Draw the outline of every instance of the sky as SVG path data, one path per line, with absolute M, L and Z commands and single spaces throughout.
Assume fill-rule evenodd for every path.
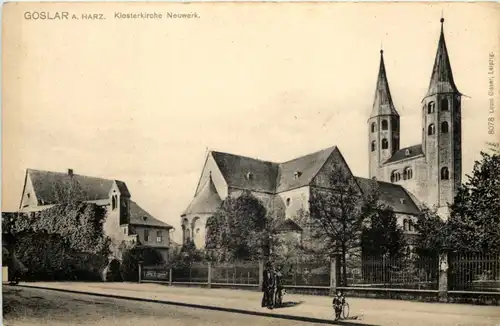
M 176 227 L 174 239 L 180 238 L 180 215 L 192 198 L 208 150 L 217 150 L 278 162 L 285 161 L 337 144 L 355 176 L 368 177 L 368 118 L 371 111 L 381 51 L 383 47 L 387 74 L 394 103 L 401 117 L 401 147 L 421 143 L 421 101 L 427 89 L 439 38 L 441 13 L 445 19 L 445 36 L 457 87 L 465 95 L 462 102 L 463 172 L 469 173 L 486 141 L 498 140 L 498 135 L 488 135 L 488 54 L 493 51 L 499 57 L 497 8 L 493 4 L 467 3 L 430 4 L 410 3 L 325 3 L 209 4 L 137 3 L 105 4 L 9 3 L 4 8 L 3 18 L 2 211 L 18 209 L 26 168 L 65 172 L 70 167 L 75 173 L 125 181 L 135 201 L 154 216 Z M 104 20 L 24 20 L 25 11 L 35 11 L 103 14 Z M 165 18 L 156 20 L 126 20 L 114 18 L 114 12 L 161 12 Z M 198 12 L 199 19 L 165 19 L 167 12 Z

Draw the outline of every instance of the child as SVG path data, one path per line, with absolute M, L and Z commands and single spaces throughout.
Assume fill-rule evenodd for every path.
M 345 298 L 340 290 L 338 292 L 337 290 L 337 295 L 333 298 L 333 302 L 332 303 L 334 307 L 336 315 L 340 315 L 340 314 L 342 311 L 342 307 L 345 302 Z

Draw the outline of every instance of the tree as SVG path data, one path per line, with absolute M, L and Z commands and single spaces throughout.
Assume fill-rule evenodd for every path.
M 264 243 L 263 231 L 266 227 L 267 211 L 260 201 L 248 192 L 244 192 L 243 194 L 235 198 L 230 196 L 225 199 L 219 209 L 212 218 L 209 225 L 210 232 L 209 241 L 210 248 L 219 252 L 217 256 L 226 260 L 249 260 L 261 256 Z
M 382 204 L 378 208 L 374 210 L 367 219 L 367 223 L 363 226 L 362 241 L 362 251 L 364 256 L 379 257 L 386 255 L 390 258 L 398 258 L 404 255 L 407 244 L 405 240 L 403 231 L 400 226 L 398 226 L 396 216 L 392 208 Z
M 448 225 L 449 247 L 457 250 L 468 251 L 480 251 L 492 253 L 500 253 L 500 195 L 500 154 L 495 154 L 491 155 L 481 151 L 482 160 L 475 162 L 472 175 L 467 175 L 468 181 L 460 187 L 455 198 L 454 203 L 450 206 L 451 214 Z
M 160 252 L 154 248 L 150 247 L 141 247 L 135 246 L 124 252 L 121 267 L 121 273 L 125 281 L 138 281 L 138 274 L 139 272 L 138 267 L 140 262 L 144 266 L 151 266 L 158 265 L 164 263 L 163 258 Z
M 426 207 L 423 207 L 422 213 L 419 217 L 415 226 L 418 235 L 414 244 L 414 251 L 421 257 L 436 257 L 447 245 L 447 239 L 449 231 L 448 228 L 447 223 L 437 215 L 436 211 Z
M 310 202 L 310 215 L 312 235 L 316 242 L 322 244 L 320 249 L 331 257 L 340 254 L 342 270 L 342 281 L 346 286 L 347 264 L 347 257 L 350 256 L 358 255 L 361 244 L 361 236 L 362 224 L 365 219 L 374 210 L 377 201 L 375 197 L 368 194 L 363 194 L 352 175 L 335 164 L 329 174 L 327 182 L 328 187 L 311 187 Z

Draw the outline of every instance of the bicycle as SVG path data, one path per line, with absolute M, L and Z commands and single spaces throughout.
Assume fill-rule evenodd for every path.
M 335 320 L 336 321 L 340 319 L 342 316 L 342 319 L 347 319 L 349 316 L 349 305 L 345 299 L 344 299 L 341 305 L 336 305 L 334 306 Z

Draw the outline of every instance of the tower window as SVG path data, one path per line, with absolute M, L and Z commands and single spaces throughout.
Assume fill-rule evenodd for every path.
M 435 109 L 435 102 L 431 101 L 433 102 L 429 102 L 427 107 L 428 113 L 429 114 L 434 113 Z
M 447 167 L 443 167 L 441 170 L 441 180 L 448 180 L 449 178 L 449 171 Z
M 409 167 L 405 168 L 405 169 L 403 173 L 403 178 L 404 180 L 408 180 L 413 178 L 413 172 L 411 168 Z
M 377 124 L 373 123 L 371 125 L 371 132 L 374 133 L 376 129 L 376 125 Z
M 382 149 L 387 149 L 388 147 L 388 143 L 387 139 L 383 138 L 385 139 L 382 139 Z
M 434 135 L 435 133 L 435 126 L 434 124 L 430 124 L 428 127 L 428 135 Z
M 292 199 L 288 198 L 286 200 L 286 205 L 289 206 L 291 202 L 291 200 Z
M 382 123 L 382 130 L 388 130 L 388 122 L 387 120 L 383 120 Z
M 444 133 L 448 133 L 449 131 L 449 127 L 448 122 L 445 121 L 441 123 L 441 132 Z
M 371 150 L 372 152 L 375 151 L 376 147 L 376 143 L 377 142 L 373 141 L 371 143 Z
M 447 98 L 443 98 L 441 101 L 441 111 L 448 111 L 449 107 L 448 99 Z
M 391 176 L 391 182 L 398 182 L 401 178 L 401 177 L 400 173 L 396 171 L 392 171 Z

